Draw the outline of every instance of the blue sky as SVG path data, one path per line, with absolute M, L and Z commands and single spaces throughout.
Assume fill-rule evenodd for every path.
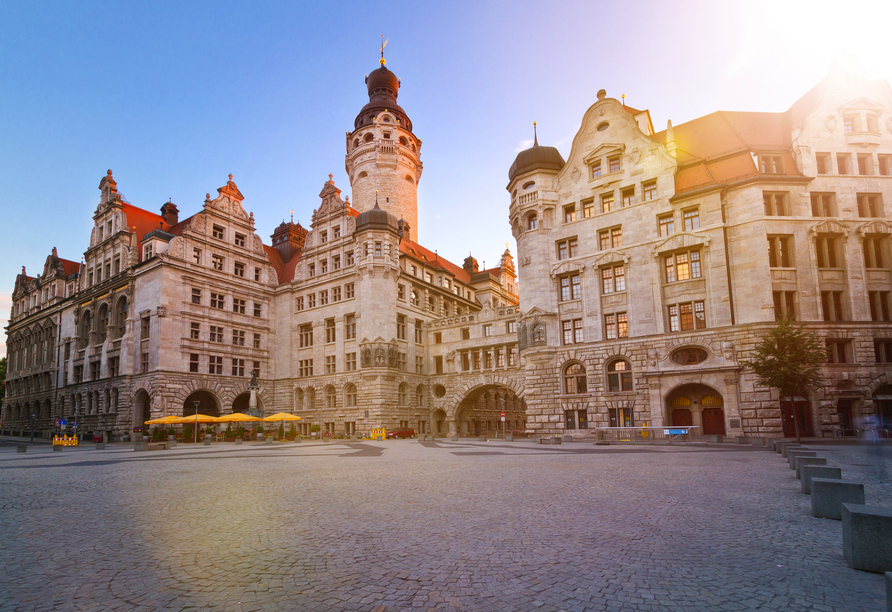
M 516 250 L 508 225 L 507 170 L 518 151 L 530 145 L 533 120 L 538 122 L 540 143 L 557 146 L 566 158 L 583 114 L 601 88 L 632 106 L 650 109 L 657 131 L 719 109 L 783 111 L 824 76 L 833 57 L 843 49 L 854 53 L 866 68 L 885 78 L 892 76 L 892 61 L 884 42 L 892 8 L 888 1 L 816 2 L 518 2 L 247 2 L 10 2 L 0 9 L 0 207 L 7 222 L 0 248 L 0 324 L 5 325 L 16 275 L 24 264 L 31 276 L 39 272 L 54 245 L 65 258 L 79 261 L 87 245 L 101 177 L 112 168 L 120 190 L 133 204 L 156 212 L 170 197 L 188 217 L 233 174 L 264 241 L 291 210 L 307 226 L 329 172 L 346 196 L 350 194 L 344 166 L 345 135 L 367 98 L 363 76 L 376 68 L 381 34 L 388 38 L 387 64 L 402 80 L 400 99 L 423 143 L 424 174 L 419 185 L 419 237 L 422 244 L 459 263 L 470 252 L 490 266 L 496 263 L 507 241 Z

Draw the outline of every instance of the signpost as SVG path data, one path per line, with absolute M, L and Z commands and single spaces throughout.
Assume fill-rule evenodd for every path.
M 503 410 L 501 413 L 501 418 L 502 428 L 503 438 L 507 439 L 506 437 L 506 433 L 505 429 L 506 425 L 505 426 L 506 418 L 505 413 Z

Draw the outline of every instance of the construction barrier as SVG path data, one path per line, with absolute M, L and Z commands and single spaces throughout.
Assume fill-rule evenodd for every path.
M 371 432 L 371 437 L 374 441 L 378 439 L 382 440 L 386 439 L 386 431 L 384 427 L 379 428 L 373 428 Z
M 53 437 L 53 445 L 64 446 L 78 446 L 78 440 L 77 436 L 57 436 L 59 435 Z

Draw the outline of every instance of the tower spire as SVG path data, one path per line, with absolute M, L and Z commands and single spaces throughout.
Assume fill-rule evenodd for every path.
M 537 135 L 537 122 L 534 121 L 534 146 L 538 146 Z
M 384 58 L 384 49 L 389 41 L 389 38 L 385 40 L 383 34 L 381 35 L 382 43 L 380 48 L 381 58 L 379 62 L 383 68 L 386 62 Z

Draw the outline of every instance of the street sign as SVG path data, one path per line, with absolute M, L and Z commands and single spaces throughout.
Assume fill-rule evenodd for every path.
M 72 425 L 72 427 L 77 428 L 78 426 L 76 422 L 75 421 Z
M 506 421 L 505 412 L 501 412 L 501 421 L 504 422 Z
M 57 425 L 60 426 L 67 426 L 67 420 L 65 419 L 57 419 Z

